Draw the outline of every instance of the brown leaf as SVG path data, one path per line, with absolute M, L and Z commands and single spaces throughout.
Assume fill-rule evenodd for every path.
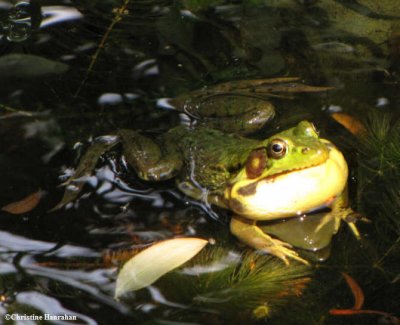
M 38 191 L 27 196 L 21 200 L 6 205 L 1 208 L 1 210 L 9 213 L 18 215 L 19 214 L 23 214 L 28 212 L 32 210 L 37 206 L 40 201 L 42 197 L 43 193 L 40 189 Z
M 250 89 L 250 90 L 256 88 L 261 87 L 266 85 L 286 83 L 297 81 L 300 79 L 297 77 L 277 77 L 279 78 L 263 79 L 259 79 L 241 80 L 231 81 L 215 85 L 206 89 L 208 90 L 222 92 L 230 92 L 239 90 Z
M 261 86 L 254 90 L 255 93 L 307 93 L 322 92 L 331 90 L 335 89 L 334 87 L 326 86 L 312 86 L 304 84 L 298 83 L 281 83 L 283 84 L 269 85 L 265 85 Z
M 389 313 L 375 310 L 371 310 L 353 309 L 332 309 L 328 312 L 332 315 L 351 315 L 368 314 L 372 314 L 381 315 L 387 317 L 393 317 L 397 318 Z
M 356 309 L 361 309 L 362 306 L 364 302 L 364 296 L 363 292 L 361 288 L 355 280 L 348 274 L 344 272 L 342 272 L 342 274 L 351 290 L 354 297 L 355 301 L 353 309 L 358 310 Z
M 361 288 L 358 284 L 351 276 L 344 272 L 341 272 L 351 290 L 354 297 L 355 301 L 353 308 L 347 309 L 333 309 L 329 310 L 329 314 L 337 316 L 339 315 L 342 316 L 356 315 L 363 314 L 370 314 L 381 315 L 389 319 L 393 320 L 393 324 L 397 324 L 399 320 L 396 316 L 394 316 L 389 313 L 381 311 L 375 310 L 361 309 L 364 302 L 364 296 L 363 292 Z
M 352 116 L 348 114 L 344 113 L 333 113 L 331 116 L 333 119 L 344 127 L 350 132 L 354 135 L 359 136 L 363 136 L 366 132 L 366 130 L 363 124 L 358 120 Z

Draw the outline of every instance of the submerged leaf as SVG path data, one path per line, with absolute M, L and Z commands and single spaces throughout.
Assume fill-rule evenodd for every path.
M 156 244 L 142 251 L 127 262 L 120 271 L 116 283 L 115 297 L 118 298 L 128 292 L 138 290 L 147 286 L 153 283 L 159 278 L 170 271 L 181 265 L 196 255 L 209 241 L 198 238 L 174 238 L 176 239 L 166 240 Z
M 342 274 L 351 290 L 354 297 L 355 301 L 353 309 L 359 309 L 363 306 L 364 300 L 364 296 L 363 292 L 361 288 L 358 284 L 351 276 L 344 272 L 342 272 Z
M 353 308 L 349 309 L 333 309 L 329 310 L 329 314 L 336 316 L 345 316 L 365 314 L 369 314 L 382 315 L 393 324 L 399 324 L 399 318 L 389 313 L 382 311 L 377 310 L 361 309 L 363 305 L 364 301 L 364 296 L 363 292 L 361 288 L 358 284 L 351 276 L 344 272 L 341 272 L 351 290 L 354 297 L 355 301 Z
M 348 114 L 344 113 L 333 113 L 331 116 L 333 119 L 344 127 L 350 132 L 354 135 L 358 136 L 362 136 L 366 134 L 366 129 L 365 127 L 359 120 L 352 116 Z
M 38 204 L 43 194 L 44 193 L 40 190 L 27 196 L 21 200 L 5 205 L 0 209 L 4 211 L 13 214 L 23 214 L 28 212 L 34 209 Z
M 38 56 L 27 54 L 8 54 L 0 57 L 0 80 L 17 79 L 31 79 L 35 78 L 48 76 L 53 75 L 57 75 L 65 73 L 68 69 L 68 65 L 60 62 L 54 61 Z

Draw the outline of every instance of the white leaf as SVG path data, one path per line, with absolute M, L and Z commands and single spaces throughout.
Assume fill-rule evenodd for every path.
M 138 290 L 147 286 L 153 283 L 163 275 L 176 268 L 192 258 L 209 242 L 199 238 L 176 238 L 174 239 L 166 240 L 158 243 L 142 251 L 127 262 L 120 271 L 117 278 L 115 296 L 117 299 L 128 292 Z

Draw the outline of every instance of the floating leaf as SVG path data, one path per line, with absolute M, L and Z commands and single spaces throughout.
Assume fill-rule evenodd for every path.
M 40 190 L 27 196 L 21 200 L 6 205 L 1 208 L 2 211 L 5 211 L 12 214 L 23 214 L 28 212 L 34 209 L 38 204 L 43 194 L 44 193 Z
M 115 297 L 118 298 L 128 292 L 138 290 L 147 286 L 153 283 L 159 278 L 170 271 L 178 267 L 196 255 L 209 241 L 198 238 L 175 238 L 177 239 L 166 240 L 156 244 L 142 251 L 127 262 L 120 271 L 116 283 L 116 288 Z

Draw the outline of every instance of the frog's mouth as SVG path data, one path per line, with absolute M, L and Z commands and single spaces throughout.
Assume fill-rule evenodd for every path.
M 317 155 L 313 157 L 313 160 L 310 159 L 310 163 L 309 164 L 305 164 L 301 167 L 294 168 L 290 169 L 287 169 L 284 171 L 276 173 L 273 175 L 267 176 L 259 179 L 256 181 L 269 181 L 273 182 L 275 179 L 280 177 L 280 176 L 292 173 L 295 173 L 305 169 L 311 168 L 323 164 L 329 159 L 330 159 L 330 154 L 332 150 L 338 150 L 332 143 L 326 140 L 322 139 L 320 139 L 322 143 L 323 142 L 328 153 L 323 155 L 319 151 Z
M 279 173 L 261 178 L 258 180 L 257 181 L 257 182 L 261 181 L 266 182 L 274 182 L 281 177 L 287 175 L 287 174 L 296 173 L 300 171 L 318 166 L 326 162 L 326 161 L 328 158 L 324 160 L 324 161 L 317 164 L 313 164 L 307 165 L 303 167 L 290 169 Z
M 236 213 L 254 220 L 270 220 L 302 214 L 324 204 L 342 192 L 346 186 L 348 173 L 347 169 L 347 165 L 341 153 L 334 146 L 330 146 L 329 155 L 327 160 L 320 164 L 291 170 L 269 176 L 256 180 L 249 180 L 247 183 L 243 182 L 235 184 L 229 187 L 225 193 L 229 208 Z
M 291 173 L 295 173 L 306 169 L 315 167 L 324 163 L 329 159 L 329 155 L 332 149 L 335 148 L 332 143 L 326 143 L 326 146 L 328 150 L 328 155 L 324 160 L 298 168 L 289 169 L 273 175 L 263 177 L 255 180 L 247 185 L 244 186 L 239 189 L 238 189 L 237 193 L 242 196 L 249 196 L 254 195 L 256 191 L 257 185 L 260 182 L 272 183 L 274 182 L 281 177 Z

